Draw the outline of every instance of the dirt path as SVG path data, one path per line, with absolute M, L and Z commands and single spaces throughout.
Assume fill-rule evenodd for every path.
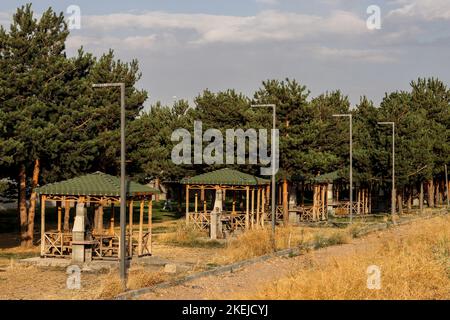
M 190 281 L 173 287 L 161 289 L 157 289 L 153 292 L 141 296 L 139 299 L 162 299 L 175 300 L 182 299 L 193 300 L 216 299 L 236 299 L 249 293 L 257 292 L 261 286 L 276 280 L 290 275 L 298 269 L 310 266 L 314 261 L 314 264 L 321 264 L 340 257 L 364 251 L 371 250 L 379 243 L 379 240 L 388 234 L 395 237 L 401 237 L 408 232 L 412 225 L 407 225 L 384 231 L 377 232 L 358 239 L 353 239 L 350 243 L 321 249 L 302 255 L 294 257 L 275 257 L 264 262 L 256 263 L 243 268 L 235 272 L 201 278 Z

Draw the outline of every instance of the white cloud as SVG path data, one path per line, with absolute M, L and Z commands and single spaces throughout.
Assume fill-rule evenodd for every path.
M 255 0 L 256 3 L 259 3 L 267 5 L 275 5 L 279 4 L 279 0 Z
M 358 61 L 368 62 L 375 63 L 384 63 L 393 62 L 396 60 L 393 54 L 391 52 L 390 54 L 384 51 L 364 49 L 345 49 L 331 48 L 323 46 L 320 46 L 313 49 L 313 52 L 321 58 L 330 59 L 342 60 L 343 59 L 350 59 Z
M 450 0 L 400 0 L 395 2 L 402 6 L 389 12 L 388 17 L 396 17 L 419 18 L 429 21 L 434 20 L 444 19 L 445 20 L 450 19 Z
M 114 48 L 123 47 L 132 50 L 152 49 L 157 39 L 157 35 L 141 36 L 132 36 L 121 38 L 110 36 L 99 37 L 85 36 L 81 36 L 72 35 L 68 39 L 66 44 L 68 49 L 75 50 L 82 46 L 95 46 L 99 44 L 103 47 L 109 47 Z
M 254 16 L 234 16 L 199 14 L 189 14 L 158 12 L 148 12 L 141 14 L 114 14 L 98 16 L 84 16 L 84 26 L 94 31 L 105 31 L 129 29 L 145 30 L 156 29 L 167 31 L 186 30 L 194 31 L 197 37 L 190 42 L 197 44 L 223 42 L 221 43 L 230 43 L 255 42 L 269 40 L 297 40 L 326 34 L 355 36 L 367 32 L 364 20 L 352 13 L 344 11 L 335 11 L 329 16 L 325 17 L 314 15 L 309 15 L 271 10 L 261 12 Z

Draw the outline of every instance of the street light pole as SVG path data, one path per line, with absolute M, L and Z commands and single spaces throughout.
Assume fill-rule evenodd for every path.
M 275 225 L 276 221 L 275 198 L 275 149 L 274 151 L 272 147 L 271 154 L 272 152 L 272 162 L 271 164 L 272 168 L 271 191 L 271 199 L 272 231 L 273 241 L 275 241 Z M 257 105 L 253 105 L 250 107 L 268 107 L 272 108 L 272 118 L 273 124 L 272 129 L 272 145 L 274 145 L 276 125 L 276 105 L 274 104 L 259 104 Z
M 333 117 L 349 117 L 350 127 L 350 134 L 349 132 L 350 138 L 349 136 L 350 144 L 350 171 L 349 175 L 350 191 L 349 198 L 350 204 L 349 202 L 350 212 L 350 224 L 352 224 L 353 216 L 353 137 L 352 133 L 353 129 L 352 118 L 352 114 L 334 114 Z
M 392 193 L 391 198 L 392 196 L 391 203 L 391 212 L 392 218 L 393 218 L 396 212 L 396 201 L 395 196 L 396 198 L 395 181 L 395 122 L 378 122 L 379 125 L 391 125 L 392 127 Z
M 119 268 L 120 278 L 122 282 L 122 286 L 126 289 L 126 265 L 125 261 L 126 257 L 126 247 L 125 243 L 126 233 L 126 187 L 125 174 L 126 176 L 125 161 L 125 118 L 125 83 L 103 83 L 101 84 L 93 84 L 93 88 L 119 87 L 121 95 L 120 100 L 121 115 L 120 116 L 121 144 L 121 157 L 120 166 L 121 170 L 120 185 L 120 237 Z

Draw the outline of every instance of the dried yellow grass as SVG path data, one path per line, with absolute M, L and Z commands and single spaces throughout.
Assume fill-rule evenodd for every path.
M 179 221 L 176 226 L 175 232 L 161 234 L 157 236 L 157 241 L 164 244 L 174 244 L 184 246 L 195 246 L 199 243 L 199 239 L 203 238 L 207 235 L 206 232 L 203 232 L 191 224 L 187 225 L 185 221 Z
M 300 247 L 307 244 L 312 244 L 319 247 L 336 244 L 340 244 L 348 242 L 349 237 L 346 229 L 320 228 L 306 228 L 289 226 L 287 227 L 277 227 L 275 234 L 275 250 L 280 250 L 289 248 Z M 274 251 L 271 229 L 266 228 L 264 229 L 256 229 L 247 231 L 240 235 L 235 239 L 230 241 L 226 247 L 218 252 L 215 258 L 213 259 L 214 263 L 221 264 L 232 263 L 238 261 L 268 254 Z
M 127 282 L 127 289 L 132 290 L 149 287 L 167 280 L 167 275 L 162 271 L 151 271 L 147 270 L 143 267 L 134 267 L 129 270 Z M 124 292 L 120 278 L 117 273 L 117 271 L 115 271 L 103 276 L 99 290 L 96 296 L 99 299 L 112 299 L 119 295 L 120 293 Z
M 163 282 L 168 279 L 167 275 L 162 271 L 146 271 L 144 267 L 140 267 L 135 269 L 130 270 L 129 277 L 127 285 L 128 289 L 133 290 L 152 286 L 157 284 Z
M 242 298 L 249 299 L 391 299 L 450 299 L 450 217 L 443 217 L 415 223 L 410 227 L 403 237 L 393 234 L 389 235 L 373 248 L 359 253 L 352 253 L 340 259 L 321 264 L 313 263 L 312 267 L 303 268 L 290 277 L 279 280 L 263 288 L 258 293 Z M 381 270 L 381 290 L 368 290 L 367 285 L 367 276 L 366 271 L 369 265 L 377 265 Z

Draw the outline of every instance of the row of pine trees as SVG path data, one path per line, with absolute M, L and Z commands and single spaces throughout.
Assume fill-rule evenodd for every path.
M 250 97 L 231 89 L 219 92 L 204 91 L 195 98 L 192 106 L 185 100 L 178 100 L 171 105 L 153 104 L 148 111 L 143 111 L 148 92 L 135 88 L 141 76 L 137 61 L 125 62 L 116 59 L 112 50 L 97 58 L 81 49 L 72 57 L 66 56 L 65 45 L 69 32 L 63 16 L 49 9 L 37 20 L 29 4 L 18 9 L 8 30 L 0 28 L 0 178 L 6 177 L 17 181 L 21 237 L 23 246 L 32 245 L 37 196 L 33 191 L 36 186 L 95 171 L 118 174 L 120 113 L 118 108 L 119 92 L 113 89 L 92 89 L 92 83 L 126 82 L 127 130 L 127 169 L 129 175 L 142 182 L 157 178 L 170 181 L 218 168 L 199 165 L 174 165 L 171 160 L 171 152 L 175 142 L 171 142 L 171 133 L 179 127 L 193 131 L 194 120 L 203 121 L 203 130 L 214 128 L 224 131 L 231 128 L 272 128 L 270 110 L 250 108 L 252 103 L 275 103 L 277 107 L 277 127 L 280 131 L 280 164 L 279 179 L 286 181 L 306 180 L 321 174 L 340 170 L 344 173 L 349 165 L 349 122 L 331 116 L 337 113 L 352 113 L 354 121 L 354 165 L 356 178 L 366 184 L 367 188 L 389 184 L 391 171 L 391 131 L 378 125 L 378 121 L 394 121 L 396 125 L 396 187 L 401 198 L 400 203 L 411 201 L 420 186 L 426 185 L 428 206 L 433 206 L 443 199 L 444 165 L 450 161 L 450 91 L 441 80 L 433 78 L 420 78 L 410 83 L 410 90 L 387 93 L 378 107 L 364 95 L 356 106 L 351 106 L 348 98 L 337 89 L 312 98 L 307 87 L 292 79 L 264 81 L 259 89 Z M 259 166 L 243 165 L 238 170 L 258 174 Z

